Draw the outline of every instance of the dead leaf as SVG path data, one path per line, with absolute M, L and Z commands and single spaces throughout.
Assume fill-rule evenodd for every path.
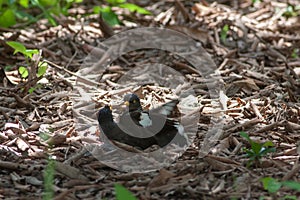
M 158 187 L 166 184 L 167 182 L 170 178 L 175 176 L 175 174 L 163 168 L 159 171 L 159 173 L 156 177 L 155 176 L 149 184 L 148 186 L 151 188 Z
M 208 36 L 208 32 L 207 30 L 192 28 L 187 27 L 183 26 L 175 25 L 170 25 L 166 27 L 168 28 L 177 31 L 181 32 L 194 39 L 202 42 L 204 45 L 207 44 Z
M 66 135 L 60 134 L 56 134 L 47 140 L 47 144 L 51 145 L 52 147 L 52 145 L 57 146 L 62 144 L 66 142 Z

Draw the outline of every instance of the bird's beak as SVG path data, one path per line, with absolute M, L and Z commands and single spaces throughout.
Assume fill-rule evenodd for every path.
M 129 106 L 130 102 L 129 104 L 129 101 L 125 101 L 124 104 L 127 106 Z

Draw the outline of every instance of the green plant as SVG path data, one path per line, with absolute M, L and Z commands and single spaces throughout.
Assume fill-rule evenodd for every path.
M 0 26 L 3 27 L 9 27 L 17 23 L 16 22 L 17 7 L 20 6 L 24 8 L 27 8 L 28 6 L 27 2 L 21 1 L 20 0 L 20 4 L 18 4 L 14 1 L 9 1 L 1 0 L 0 3 Z
M 300 190 L 300 183 L 293 181 L 279 181 L 276 179 L 269 177 L 265 177 L 261 179 L 261 181 L 265 190 L 267 190 L 270 194 L 274 194 L 278 192 L 281 188 L 285 186 L 286 187 L 299 192 Z M 288 195 L 287 195 L 280 199 L 284 199 L 295 200 L 298 198 L 296 196 Z
M 286 9 L 285 11 L 282 15 L 287 18 L 291 17 L 295 17 L 299 15 L 300 6 L 297 6 L 289 4 L 286 8 Z
M 43 200 L 52 200 L 54 196 L 54 190 L 53 186 L 54 184 L 55 166 L 55 161 L 53 159 L 49 159 L 48 162 L 46 169 L 44 171 L 44 185 Z
M 36 49 L 26 49 L 26 47 L 22 44 L 18 42 L 12 41 L 8 41 L 5 43 L 14 49 L 14 54 L 18 53 L 19 52 L 25 56 L 27 58 L 32 58 L 33 55 L 38 53 L 39 51 Z
M 252 4 L 259 3 L 262 1 L 260 0 L 252 0 Z
M 300 49 L 297 48 L 293 49 L 293 51 L 291 55 L 291 57 L 297 59 L 295 58 L 299 58 L 299 50 Z
M 68 9 L 73 5 L 71 4 L 80 3 L 84 0 L 31 0 L 33 6 L 36 7 L 40 8 L 40 9 L 43 13 L 42 17 L 46 18 L 52 26 L 57 26 L 56 20 L 54 19 L 53 15 L 59 16 L 60 14 L 67 15 L 68 15 Z
M 34 66 L 36 61 L 36 58 L 33 57 L 38 57 L 39 51 L 36 49 L 28 49 L 22 44 L 18 42 L 13 41 L 9 41 L 5 43 L 14 49 L 14 54 L 19 53 L 23 54 L 23 55 L 25 58 L 27 66 Z M 48 67 L 48 64 L 43 62 L 38 62 L 36 68 L 36 72 L 31 71 L 33 72 L 30 73 L 35 73 L 35 75 L 34 77 L 40 78 L 45 74 Z M 29 77 L 29 72 L 27 67 L 23 66 L 19 66 L 18 71 L 22 78 L 25 79 Z M 31 93 L 35 90 L 38 86 L 34 84 L 33 87 L 29 88 L 28 87 L 28 92 Z M 35 67 L 32 68 L 35 69 Z
M 226 43 L 226 40 L 228 36 L 229 26 L 228 24 L 225 24 L 222 29 L 221 32 L 221 41 L 224 43 Z
M 275 152 L 276 148 L 275 150 L 274 144 L 270 141 L 267 141 L 263 143 L 259 143 L 252 140 L 250 138 L 248 134 L 244 132 L 241 132 L 240 135 L 244 138 L 250 143 L 251 147 L 250 149 L 243 148 L 244 152 L 246 152 L 246 153 L 249 158 L 248 164 L 247 165 L 248 167 L 254 163 L 254 162 L 259 161 L 262 157 L 271 152 Z
M 116 199 L 119 200 L 137 200 L 135 196 L 128 190 L 126 188 L 119 184 L 115 184 Z
M 14 49 L 14 54 L 19 53 L 23 54 L 25 57 L 27 64 L 29 65 L 34 55 L 39 53 L 40 52 L 36 49 L 28 49 L 22 44 L 18 42 L 13 41 L 9 41 L 5 43 Z M 39 62 L 38 65 L 38 70 L 36 74 L 37 77 L 39 77 L 43 76 L 46 72 L 48 66 L 47 63 Z M 22 78 L 27 78 L 29 74 L 27 67 L 21 66 L 20 66 L 18 70 L 21 75 Z
M 68 15 L 68 9 L 75 3 L 81 3 L 83 0 L 0 0 L 0 27 L 10 27 L 14 25 L 19 21 L 30 23 L 35 22 L 41 18 L 46 18 L 52 26 L 56 26 L 57 23 L 53 16 L 62 14 L 64 15 Z M 35 16 L 31 15 L 29 11 L 33 8 L 38 8 L 43 12 Z
M 126 0 L 106 0 L 106 1 L 108 4 L 108 6 L 104 6 L 100 7 L 101 6 L 95 6 L 93 9 L 95 14 L 96 13 L 101 13 L 101 14 L 103 18 L 108 24 L 112 26 L 120 24 L 120 22 L 117 15 L 113 10 L 113 7 L 116 7 L 129 10 L 131 12 L 136 12 L 141 14 L 148 15 L 152 13 L 148 11 L 147 10 L 136 5 L 131 3 L 127 3 Z

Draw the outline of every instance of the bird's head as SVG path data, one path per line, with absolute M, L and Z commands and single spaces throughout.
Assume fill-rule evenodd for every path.
M 101 123 L 109 122 L 113 122 L 113 117 L 111 107 L 108 105 L 106 105 L 98 111 L 98 116 L 97 114 L 98 120 L 98 121 L 101 125 Z
M 135 94 L 131 93 L 133 94 L 127 94 L 125 95 L 123 101 L 124 99 L 124 103 L 129 109 L 129 111 L 134 111 L 143 109 L 142 108 L 141 106 L 139 97 Z

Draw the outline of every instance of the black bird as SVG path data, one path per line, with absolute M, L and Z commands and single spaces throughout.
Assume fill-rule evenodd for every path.
M 160 147 L 164 147 L 172 141 L 178 145 L 183 146 L 188 145 L 188 139 L 185 133 L 182 125 L 178 122 L 174 120 L 167 118 L 168 114 L 169 116 L 179 101 L 175 100 L 168 102 L 157 108 L 153 109 L 149 111 L 144 111 L 142 108 L 139 97 L 135 94 L 126 94 L 124 97 L 124 101 L 128 108 L 126 112 L 121 115 L 119 123 L 121 127 L 135 127 L 137 126 L 145 132 L 144 135 L 145 137 L 149 135 L 155 139 Z
M 134 147 L 137 147 L 144 150 L 155 144 L 157 144 L 157 142 L 154 137 L 142 138 L 136 137 L 132 135 L 128 134 L 121 129 L 117 123 L 115 123 L 110 106 L 107 105 L 100 109 L 97 115 L 99 125 L 102 131 L 107 137 L 108 139 L 118 141 L 118 142 L 127 144 Z

